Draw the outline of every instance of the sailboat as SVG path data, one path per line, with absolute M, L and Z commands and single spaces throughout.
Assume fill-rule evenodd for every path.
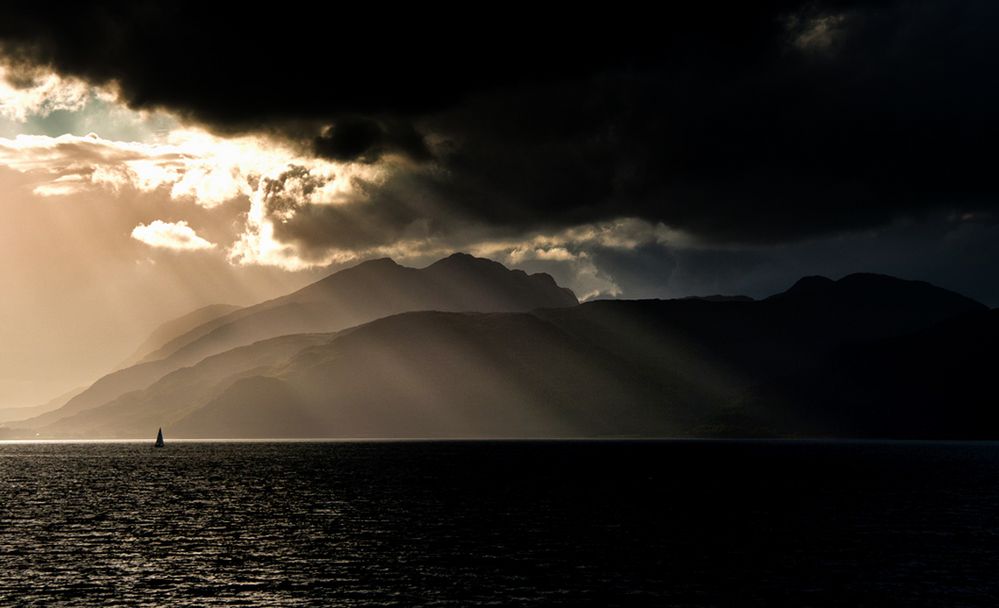
M 162 431 L 161 427 L 158 432 L 156 440 L 154 446 L 156 448 L 164 448 L 164 443 Z

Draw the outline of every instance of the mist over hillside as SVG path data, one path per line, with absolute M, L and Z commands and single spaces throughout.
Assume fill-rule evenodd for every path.
M 389 260 L 376 260 L 336 274 L 291 295 L 219 316 L 160 347 L 167 355 L 109 375 L 59 410 L 18 424 L 8 433 L 47 437 L 144 437 L 160 426 L 169 436 L 194 438 L 427 437 L 874 436 L 931 437 L 992 436 L 993 415 L 974 390 L 985 374 L 975 374 L 996 357 L 987 350 L 965 348 L 979 332 L 994 332 L 995 312 L 966 297 L 923 283 L 866 273 L 835 280 L 806 276 L 785 291 L 765 299 L 722 297 L 630 301 L 602 300 L 579 305 L 549 277 L 513 272 L 494 262 L 457 254 L 422 270 L 401 267 Z M 961 379 L 963 404 L 959 409 L 945 405 L 947 378 Z M 419 305 L 427 310 L 390 313 Z M 935 390 L 923 390 L 931 377 Z
M 127 393 L 146 388 L 169 373 L 230 349 L 275 337 L 300 333 L 332 332 L 401 312 L 420 310 L 500 312 L 526 311 L 541 307 L 573 306 L 578 302 L 570 290 L 558 286 L 549 275 L 510 270 L 498 263 L 464 254 L 454 254 L 422 269 L 401 266 L 388 259 L 372 260 L 338 272 L 285 296 L 229 312 L 218 307 L 203 309 L 169 323 L 151 337 L 139 351 L 151 350 L 135 364 L 105 375 L 60 408 L 17 424 L 30 428 L 42 428 L 58 420 L 107 403 Z M 191 322 L 207 315 L 208 319 L 199 324 Z

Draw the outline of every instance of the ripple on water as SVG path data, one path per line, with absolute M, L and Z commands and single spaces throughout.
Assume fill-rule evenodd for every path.
M 122 606 L 285 605 L 671 605 L 940 605 L 995 606 L 999 589 L 999 449 L 996 445 L 744 442 L 551 442 L 463 443 L 181 443 L 156 452 L 142 444 L 0 444 L 0 605 L 48 606 L 58 604 Z

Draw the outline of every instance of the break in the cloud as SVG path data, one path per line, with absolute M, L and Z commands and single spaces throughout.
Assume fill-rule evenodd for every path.
M 235 200 L 246 200 L 247 210 L 241 233 L 232 235 L 236 243 L 228 252 L 233 263 L 273 265 L 292 270 L 330 263 L 334 255 L 300 257 L 295 247 L 275 240 L 272 222 L 288 220 L 301 205 L 338 205 L 352 199 L 355 181 L 363 178 L 367 184 L 379 180 L 380 168 L 359 164 L 341 166 L 325 160 L 301 155 L 295 150 L 261 136 L 222 138 L 201 131 L 179 129 L 171 132 L 159 144 L 108 140 L 92 134 L 86 136 L 64 135 L 56 137 L 37 135 L 19 135 L 14 138 L 0 138 L 0 164 L 35 178 L 32 193 L 42 197 L 66 196 L 88 191 L 118 194 L 166 191 L 172 199 L 189 201 L 210 209 Z M 285 207 L 274 207 L 273 202 L 279 193 Z
M 170 222 L 165 222 L 161 220 L 155 220 L 147 225 L 141 224 L 135 227 L 131 233 L 131 237 L 152 247 L 184 251 L 196 251 L 216 248 L 215 244 L 201 237 L 190 227 L 186 221 Z
M 626 250 L 653 242 L 682 244 L 682 235 L 663 226 L 634 218 L 587 224 L 552 231 L 506 232 L 504 237 L 486 223 L 448 215 L 446 209 L 421 208 L 402 193 L 386 198 L 381 181 L 394 178 L 391 165 L 341 164 L 305 156 L 261 136 L 223 138 L 194 130 L 174 130 L 160 143 L 123 142 L 104 139 L 96 135 L 55 137 L 34 135 L 0 138 L 0 164 L 34 177 L 33 193 L 40 197 L 59 197 L 94 191 L 115 194 L 167 192 L 172 199 L 188 200 L 210 210 L 232 200 L 246 205 L 245 220 L 231 237 L 225 253 L 231 262 L 243 265 L 270 265 L 292 270 L 343 263 L 386 254 L 403 261 L 427 259 L 461 249 L 502 260 L 513 265 L 532 260 L 564 263 L 587 281 L 573 281 L 584 295 L 612 295 L 620 293 L 611 279 L 601 275 L 587 258 L 586 249 L 593 246 Z M 140 230 L 132 235 L 153 246 L 180 248 L 208 248 L 198 240 L 183 238 L 182 231 L 165 231 L 166 224 L 153 222 L 157 230 Z
M 29 141 L 5 159 L 36 176 L 35 193 L 52 197 L 91 188 L 149 193 L 163 190 L 211 209 L 236 199 L 246 216 L 216 250 L 237 265 L 268 265 L 295 270 L 383 255 L 415 260 L 461 248 L 516 264 L 558 266 L 588 280 L 581 294 L 662 293 L 637 286 L 637 276 L 676 280 L 694 257 L 744 269 L 735 259 L 790 255 L 802 244 L 885 230 L 899 222 L 948 217 L 994 217 L 999 197 L 990 167 L 998 101 L 997 4 L 980 0 L 790 0 L 738 4 L 720 12 L 714 5 L 673 5 L 657 20 L 641 9 L 574 13 L 567 28 L 564 15 L 525 19 L 516 6 L 498 16 L 489 31 L 457 26 L 422 6 L 398 19 L 414 26 L 389 33 L 363 26 L 380 21 L 363 7 L 314 8 L 308 20 L 293 11 L 269 13 L 268 44 L 245 45 L 245 33 L 258 25 L 256 14 L 200 12 L 195 24 L 186 4 L 114 3 L 97 10 L 81 4 L 56 13 L 43 7 L 0 8 L 0 52 L 23 92 L 54 70 L 61 88 L 79 82 L 106 92 L 132 112 L 169 112 L 178 125 L 159 142 Z M 52 107 L 77 103 L 71 94 L 53 93 Z M 338 28 L 336 50 L 329 43 L 329 23 L 357 25 Z M 22 102 L 19 107 L 44 112 L 45 102 Z M 634 238 L 634 227 L 659 236 Z M 625 258 L 648 270 L 629 272 Z
M 733 3 L 675 3 L 657 7 L 617 5 L 597 11 L 541 12 L 512 3 L 489 15 L 489 27 L 455 17 L 452 6 L 396 6 L 387 26 L 382 5 L 341 3 L 267 12 L 215 10 L 205 2 L 114 1 L 53 6 L 38 2 L 0 4 L 0 213 L 0 277 L 12 296 L 1 300 L 0 340 L 8 346 L 2 368 L 25 366 L 39 386 L 53 381 L 53 352 L 61 353 L 64 372 L 92 359 L 93 342 L 109 343 L 109 358 L 164 318 L 238 294 L 240 303 L 270 298 L 366 257 L 388 256 L 415 267 L 461 249 L 531 271 L 547 271 L 582 297 L 671 297 L 722 292 L 764 296 L 785 288 L 802 275 L 872 271 L 931 281 L 999 305 L 994 269 L 999 263 L 999 191 L 993 170 L 999 100 L 999 3 L 987 0 L 785 0 Z M 197 255 L 177 255 L 129 237 L 138 225 L 152 242 L 203 246 Z M 77 322 L 83 312 L 100 321 L 89 328 Z
M 40 70 L 21 75 L 20 79 L 13 75 L 7 67 L 0 65 L 0 118 L 6 118 L 13 121 L 26 122 L 30 116 L 45 116 L 59 110 L 81 110 L 92 96 L 92 89 L 84 82 L 76 78 L 65 79 L 54 73 Z
M 63 135 L 56 137 L 36 135 L 19 135 L 14 138 L 0 138 L 0 164 L 25 173 L 31 173 L 39 178 L 35 193 L 42 196 L 56 196 L 76 193 L 88 189 L 106 188 L 115 191 L 129 188 L 144 192 L 166 187 L 173 199 L 189 199 L 204 207 L 213 207 L 240 196 L 247 196 L 258 187 L 259 180 L 282 173 L 292 166 L 302 166 L 323 183 L 313 194 L 320 200 L 335 200 L 350 170 L 338 182 L 336 165 L 320 160 L 301 157 L 292 150 L 259 137 L 224 139 L 197 130 L 174 130 L 160 143 L 148 143 L 107 140 L 95 134 L 85 136 Z
M 18 65 L 41 65 L 99 87 L 113 86 L 121 102 L 140 110 L 166 110 L 220 133 L 267 133 L 295 143 L 302 151 L 342 163 L 378 164 L 390 157 L 408 159 L 410 166 L 364 188 L 372 207 L 301 206 L 274 227 L 274 238 L 314 260 L 335 249 L 357 250 L 384 224 L 387 237 L 456 222 L 527 232 L 632 217 L 669 225 L 708 242 L 772 245 L 878 227 L 944 210 L 967 214 L 995 210 L 999 193 L 991 176 L 991 144 L 999 135 L 994 109 L 999 103 L 999 38 L 994 31 L 999 5 L 987 0 L 781 0 L 718 6 L 708 3 L 673 4 L 653 19 L 644 6 L 530 16 L 514 6 L 492 16 L 489 31 L 420 5 L 395 16 L 408 26 L 389 32 L 371 26 L 382 21 L 379 7 L 311 7 L 308 19 L 296 10 L 268 12 L 267 44 L 246 45 L 245 33 L 260 28 L 257 13 L 194 11 L 189 3 L 124 3 L 94 9 L 83 3 L 55 13 L 44 6 L 5 8 L 0 15 L 1 51 Z
M 94 136 L 24 136 L 0 141 L 0 162 L 30 178 L 31 190 L 42 198 L 82 195 L 130 197 L 161 193 L 174 200 L 197 204 L 209 213 L 244 208 L 243 220 L 231 224 L 231 234 L 214 233 L 212 253 L 241 266 L 272 266 L 292 270 L 349 264 L 366 258 L 388 256 L 410 265 L 427 263 L 459 249 L 528 270 L 549 272 L 583 299 L 608 296 L 674 297 L 694 293 L 745 292 L 760 296 L 779 289 L 802 274 L 873 270 L 933 279 L 993 302 L 992 290 L 975 291 L 974 276 L 962 277 L 962 266 L 948 260 L 967 248 L 959 245 L 969 232 L 960 226 L 990 224 L 990 215 L 952 215 L 919 246 L 913 237 L 897 250 L 938 251 L 936 262 L 929 254 L 910 264 L 871 244 L 877 231 L 857 240 L 838 239 L 778 248 L 713 244 L 662 223 L 634 217 L 534 229 L 513 229 L 498 227 L 434 207 L 418 195 L 420 182 L 404 171 L 414 188 L 407 189 L 398 169 L 384 163 L 339 165 L 306 156 L 261 137 L 226 139 L 196 131 L 175 131 L 159 144 L 111 141 Z M 834 255 L 836 242 L 853 249 L 863 242 L 867 256 L 836 256 L 852 262 L 835 266 L 814 252 Z M 967 268 L 985 268 L 979 262 Z

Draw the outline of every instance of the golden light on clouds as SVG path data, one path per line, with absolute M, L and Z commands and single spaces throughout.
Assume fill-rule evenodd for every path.
M 225 137 L 194 127 L 159 110 L 132 111 L 112 93 L 42 72 L 12 84 L 5 70 L 0 73 L 0 196 L 5 220 L 0 226 L 0 273 L 11 294 L 0 305 L 0 318 L 16 321 L 0 328 L 0 336 L 17 357 L 1 363 L 18 374 L 17 386 L 0 380 L 0 404 L 27 405 L 89 380 L 116 364 L 135 339 L 164 320 L 212 302 L 245 303 L 277 297 L 346 265 L 378 256 L 416 267 L 460 250 L 530 269 L 555 273 L 584 299 L 621 293 L 618 283 L 601 271 L 587 248 L 632 249 L 673 237 L 661 226 L 631 218 L 545 231 L 510 232 L 435 207 L 433 196 L 403 188 L 393 201 L 371 196 L 400 173 L 412 175 L 441 170 L 431 162 L 418 163 L 388 152 L 375 162 L 342 162 L 316 157 L 307 145 L 263 134 Z M 325 216 L 321 238 L 297 239 L 302 224 Z M 107 346 L 102 359 L 89 352 L 96 341 Z
M 49 135 L 22 134 L 0 139 L 0 165 L 30 176 L 32 194 L 47 199 L 86 194 L 125 197 L 166 194 L 172 201 L 192 203 L 209 211 L 232 205 L 243 208 L 227 235 L 214 234 L 210 240 L 196 233 L 189 223 L 193 217 L 157 217 L 134 226 L 132 238 L 157 249 L 215 251 L 229 263 L 238 266 L 267 266 L 293 271 L 343 264 L 370 257 L 388 256 L 401 260 L 416 260 L 448 254 L 458 248 L 513 264 L 535 261 L 566 264 L 589 276 L 584 294 L 618 293 L 613 281 L 601 278 L 582 248 L 589 246 L 629 250 L 647 243 L 678 242 L 678 234 L 668 234 L 666 227 L 631 218 L 499 239 L 492 234 L 467 225 L 468 235 L 457 239 L 451 231 L 431 230 L 425 218 L 399 232 L 391 242 L 361 245 L 331 242 L 321 249 L 304 250 L 298 243 L 281 240 L 276 225 L 294 221 L 304 206 L 346 205 L 355 210 L 379 203 L 368 200 L 363 187 L 380 184 L 391 175 L 400 160 L 389 155 L 377 163 L 341 163 L 320 158 L 288 142 L 263 135 L 221 137 L 203 130 L 177 125 L 143 141 L 112 139 L 94 133 Z M 33 88 L 17 88 L 3 80 L 5 74 L 0 72 L 0 91 L 8 91 L 7 112 L 21 120 L 29 115 L 57 108 L 80 109 L 88 98 L 98 97 L 126 112 L 132 112 L 114 100 L 115 95 L 49 74 L 34 75 Z M 376 219 L 373 225 L 358 223 L 359 230 L 379 230 Z
M 11 81 L 13 76 L 7 67 L 0 65 L 0 117 L 19 122 L 23 122 L 33 115 L 46 115 L 54 111 L 63 110 L 75 111 L 83 108 L 94 90 L 81 81 L 73 79 L 65 79 L 53 73 L 35 73 L 27 75 L 28 82 L 19 82 L 16 87 Z
M 276 178 L 291 167 L 303 167 L 312 175 L 323 182 L 323 186 L 310 194 L 310 202 L 332 201 L 349 186 L 349 176 L 339 174 L 355 172 L 327 161 L 302 156 L 289 147 L 258 137 L 223 139 L 199 130 L 181 129 L 170 132 L 162 143 L 148 143 L 107 140 L 95 134 L 80 136 L 66 134 L 55 137 L 40 135 L 19 135 L 13 138 L 0 138 L 0 164 L 22 172 L 31 172 L 43 179 L 39 186 L 75 184 L 75 191 L 67 185 L 51 189 L 40 188 L 36 193 L 42 195 L 66 194 L 91 187 L 100 187 L 118 190 L 128 187 L 146 193 L 166 186 L 173 199 L 187 198 L 204 207 L 214 207 L 240 196 L 250 196 L 262 178 Z
M 338 253 L 321 259 L 303 259 L 293 246 L 275 241 L 272 223 L 276 219 L 264 209 L 267 186 L 280 180 L 283 196 L 293 198 L 296 204 L 337 204 L 351 197 L 354 179 L 377 181 L 382 171 L 379 167 L 360 164 L 340 164 L 303 155 L 288 145 L 258 136 L 223 138 L 195 129 L 176 129 L 167 134 L 162 142 L 150 143 L 108 140 L 96 135 L 19 135 L 13 138 L 0 138 L 0 165 L 34 177 L 33 194 L 42 197 L 67 196 L 84 192 L 137 193 L 167 192 L 172 200 L 192 202 L 208 210 L 242 198 L 248 203 L 243 232 L 233 236 L 234 244 L 227 252 L 228 259 L 237 264 L 270 265 L 292 270 L 325 265 L 344 256 Z M 168 241 L 175 244 L 186 243 L 184 247 L 165 245 L 161 226 L 154 239 L 135 238 L 155 246 L 189 250 L 194 240 Z
M 198 235 L 185 221 L 171 223 L 160 220 L 156 220 L 146 225 L 141 223 L 132 230 L 131 237 L 153 247 L 168 249 L 193 251 L 213 249 L 216 245 Z

